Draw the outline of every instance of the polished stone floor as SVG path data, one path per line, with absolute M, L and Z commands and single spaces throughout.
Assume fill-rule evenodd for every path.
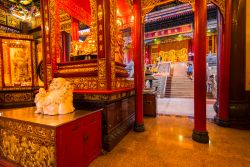
M 194 142 L 191 138 L 193 126 L 193 120 L 186 117 L 166 116 L 159 116 L 156 118 L 144 118 L 146 130 L 147 131 L 139 133 L 132 131 L 110 152 L 100 156 L 90 164 L 90 167 L 250 167 L 250 131 L 246 131 L 220 127 L 211 122 L 207 122 L 210 140 L 209 144 L 201 144 Z

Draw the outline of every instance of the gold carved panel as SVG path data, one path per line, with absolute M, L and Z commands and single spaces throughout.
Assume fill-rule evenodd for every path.
M 96 90 L 98 87 L 98 78 L 94 77 L 85 77 L 79 78 L 73 77 L 75 78 L 67 78 L 68 81 L 71 82 L 71 83 L 75 90 Z
M 116 33 L 120 31 L 117 25 L 117 0 L 110 0 L 110 30 L 111 46 L 111 77 L 111 85 L 112 89 L 116 87 L 112 84 L 112 82 L 116 81 L 115 80 L 115 57 L 117 44 L 117 38 Z
M 10 103 L 21 102 L 27 102 L 35 100 L 33 98 L 33 93 L 27 92 L 19 92 L 21 93 L 15 92 L 15 93 L 11 93 L 5 94 L 5 97 L 4 98 L 6 103 Z
M 98 89 L 106 89 L 107 85 L 106 84 L 106 59 L 99 59 L 98 62 L 98 79 L 99 83 L 98 85 Z
M 4 119 L 0 119 L 0 155 L 22 166 L 35 166 L 33 167 L 47 166 L 49 167 L 56 166 L 55 149 L 55 133 L 53 129 L 49 129 L 33 125 L 26 122 L 18 122 Z
M 69 69 L 71 68 L 67 69 L 61 69 L 57 70 L 57 72 L 65 74 L 72 73 L 77 73 L 82 72 L 83 73 L 97 71 L 98 69 L 98 67 L 87 67 L 83 68 L 73 68 Z

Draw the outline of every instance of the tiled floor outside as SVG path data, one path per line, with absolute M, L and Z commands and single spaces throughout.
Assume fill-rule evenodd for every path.
M 157 98 L 157 113 L 160 115 L 171 115 L 184 116 L 188 116 L 193 117 L 194 115 L 194 99 L 192 98 Z M 207 118 L 211 119 L 212 117 L 213 119 L 216 114 L 213 108 L 213 103 L 214 105 L 215 100 L 207 99 L 207 105 L 206 110 Z

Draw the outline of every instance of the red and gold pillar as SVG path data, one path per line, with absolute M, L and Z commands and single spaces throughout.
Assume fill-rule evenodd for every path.
M 98 0 L 96 1 L 97 19 L 97 28 L 98 56 L 98 89 L 101 90 L 111 90 L 112 76 L 112 72 L 111 67 L 113 59 L 112 60 L 111 43 L 111 28 L 109 27 L 114 26 L 112 22 L 111 26 L 111 22 L 110 18 L 111 12 L 110 1 L 108 0 Z
M 62 55 L 60 57 L 60 62 L 66 62 L 66 32 L 64 31 L 61 32 L 62 44 Z
M 78 33 L 79 29 L 79 21 L 77 19 L 73 18 L 72 19 L 72 40 L 74 41 L 78 41 L 79 39 L 79 31 Z
M 139 132 L 140 132 L 144 131 L 143 112 L 143 98 L 144 78 L 144 68 L 143 51 L 144 45 L 143 38 L 144 40 L 143 28 L 141 10 L 141 0 L 135 0 L 134 3 L 134 37 L 133 41 L 134 47 L 134 76 L 135 88 L 136 98 L 135 102 L 136 106 L 135 115 L 135 122 L 134 131 Z
M 231 0 L 227 0 L 226 3 L 226 8 L 225 13 L 224 24 L 222 24 L 222 38 L 220 46 L 222 47 L 222 54 L 220 55 L 219 74 L 219 89 L 218 98 L 219 108 L 218 113 L 215 119 L 215 120 L 218 125 L 225 126 L 229 126 L 229 90 L 230 70 L 230 59 L 231 51 L 230 53 L 231 43 Z
M 51 79 L 51 62 L 50 45 L 50 31 L 51 33 L 49 19 L 50 19 L 49 10 L 49 4 L 48 0 L 41 0 L 40 3 L 41 3 L 40 8 L 41 17 L 42 21 L 41 20 L 42 26 L 41 24 L 42 36 L 42 44 L 43 50 L 42 48 L 43 60 L 43 64 L 44 82 L 45 88 L 48 88 L 49 82 Z
M 206 43 L 203 42 L 206 41 L 206 37 L 207 15 L 207 0 L 195 0 L 195 11 L 194 18 L 195 16 L 194 25 L 194 42 L 195 46 L 194 51 L 194 128 L 192 136 L 192 139 L 200 143 L 208 143 L 209 141 L 208 133 L 206 127 Z

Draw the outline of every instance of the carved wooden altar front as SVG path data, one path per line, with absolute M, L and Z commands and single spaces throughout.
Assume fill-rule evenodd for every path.
M 79 166 L 86 166 L 101 153 L 101 109 L 95 109 L 91 108 L 60 116 L 50 116 L 35 114 L 35 107 L 30 107 L 28 108 L 24 108 L 9 110 L 1 110 L 0 125 L 0 165 L 9 166 L 16 166 L 12 164 L 17 164 L 20 166 L 32 166 L 37 167 L 44 166 L 48 167 Z

